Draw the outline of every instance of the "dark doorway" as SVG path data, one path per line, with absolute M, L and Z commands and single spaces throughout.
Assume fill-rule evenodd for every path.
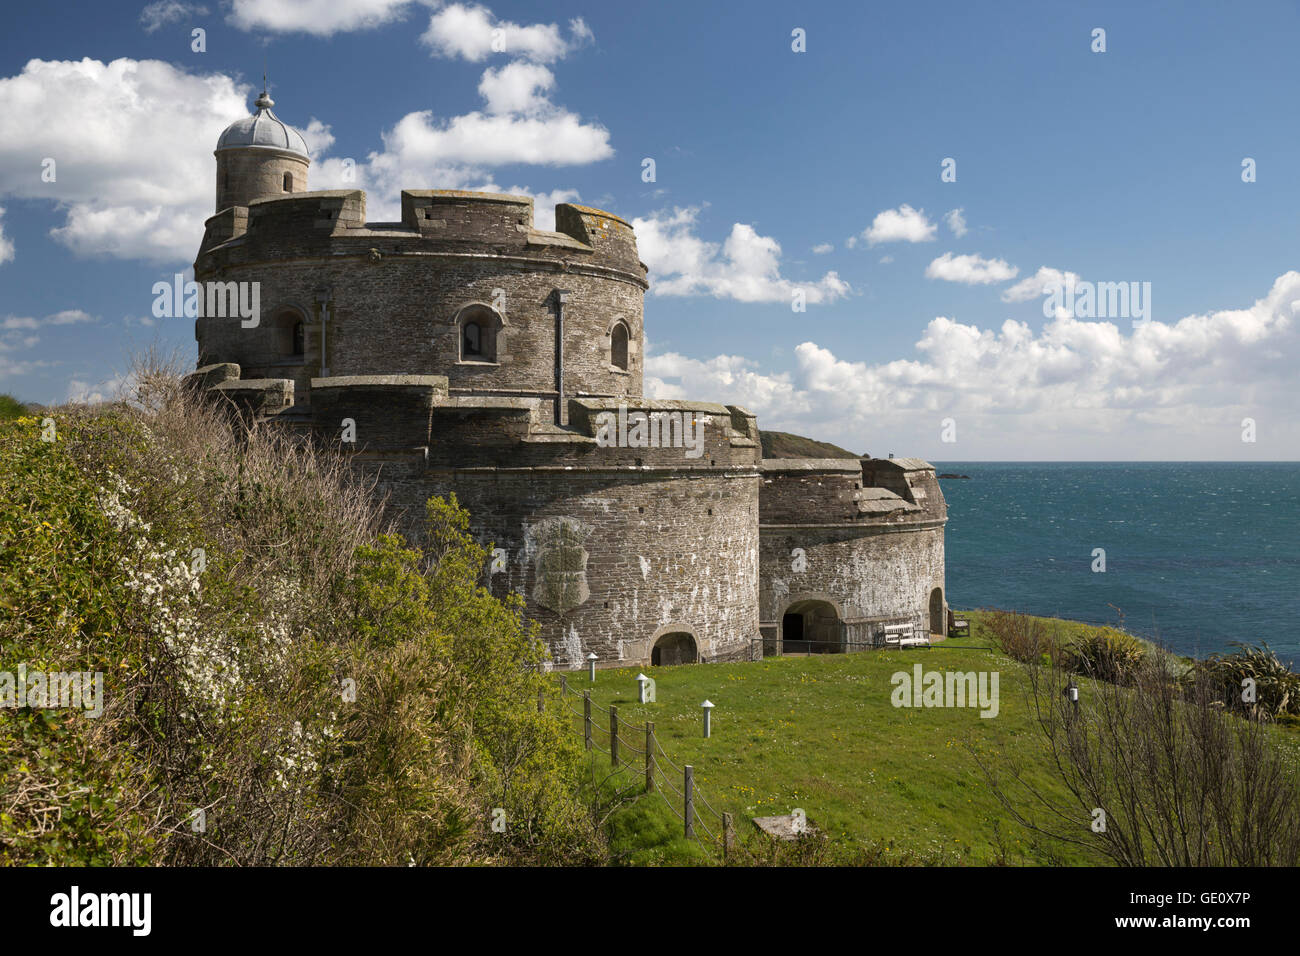
M 824 600 L 809 599 L 793 603 L 782 617 L 781 640 L 781 654 L 794 654 L 842 653 L 846 650 L 845 637 L 845 628 L 833 606 Z
M 651 662 L 652 666 L 669 666 L 682 664 L 695 663 L 697 659 L 697 651 L 694 638 L 687 632 L 674 632 L 660 636 L 652 649 Z
M 783 652 L 804 652 L 809 650 L 804 643 L 804 619 L 802 613 L 786 613 L 782 619 L 782 632 Z

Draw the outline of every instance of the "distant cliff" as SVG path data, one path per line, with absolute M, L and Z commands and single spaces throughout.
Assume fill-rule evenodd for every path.
M 855 458 L 864 457 L 833 444 L 819 441 L 793 434 L 776 431 L 759 430 L 763 458 L 816 458 L 820 459 L 833 458 Z

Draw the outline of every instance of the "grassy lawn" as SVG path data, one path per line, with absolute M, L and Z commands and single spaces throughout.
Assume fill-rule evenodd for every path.
M 1028 685 L 1021 667 L 994 648 L 978 614 L 972 614 L 972 636 L 945 641 L 930 649 L 767 659 L 760 662 L 644 669 L 657 683 L 657 702 L 636 704 L 636 668 L 598 671 L 594 686 L 582 671 L 567 674 L 569 687 L 580 693 L 589 688 L 597 705 L 617 705 L 620 719 L 638 728 L 620 734 L 627 743 L 644 748 L 644 721 L 653 720 L 660 745 L 677 765 L 692 764 L 699 789 L 717 812 L 733 811 L 739 834 L 754 832 L 749 818 L 804 810 L 809 820 L 836 841 L 889 844 L 891 853 L 914 852 L 932 860 L 980 865 L 1001 861 L 1017 864 L 1080 864 L 1100 862 L 1074 846 L 1039 838 L 1012 820 L 991 791 L 970 749 L 997 761 L 1016 761 L 1039 789 L 1062 796 L 1027 704 Z M 891 703 L 891 676 L 920 663 L 927 670 L 996 671 L 1000 676 L 1000 710 L 995 718 L 981 718 L 979 708 L 895 708 Z M 680 837 L 681 826 L 660 797 L 648 794 L 614 816 L 615 845 L 633 863 L 686 861 L 694 852 Z M 711 739 L 703 739 L 700 704 L 707 698 L 715 704 Z M 595 710 L 596 744 L 607 748 L 609 717 Z M 609 758 L 597 752 L 592 767 L 602 776 L 609 772 Z M 631 785 L 637 776 L 629 770 L 617 780 Z M 680 774 L 668 769 L 680 789 Z M 640 754 L 627 756 L 640 767 Z M 568 699 L 581 712 L 581 700 Z M 716 820 L 703 817 L 716 832 Z

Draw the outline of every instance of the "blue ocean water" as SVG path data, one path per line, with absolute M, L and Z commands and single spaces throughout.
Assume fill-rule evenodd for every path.
M 948 600 L 952 607 L 1004 607 L 1031 613 L 1107 623 L 1122 623 L 1133 633 L 1160 640 L 1177 653 L 1199 656 L 1229 649 L 1230 641 L 1267 642 L 1284 661 L 1300 660 L 1300 463 L 1132 462 L 1096 463 L 978 463 L 936 462 L 937 472 L 970 475 L 970 480 L 940 479 L 949 509 L 946 542 Z M 1106 572 L 1092 572 L 1094 548 L 1105 549 Z

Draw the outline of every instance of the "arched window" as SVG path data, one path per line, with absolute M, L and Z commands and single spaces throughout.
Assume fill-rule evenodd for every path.
M 628 371 L 629 333 L 627 327 L 621 322 L 615 324 L 611 332 L 611 364 L 614 368 L 624 371 Z
M 276 348 L 283 361 L 296 362 L 302 360 L 305 354 L 305 314 L 296 306 L 286 306 L 272 310 L 271 326 L 275 331 Z
M 293 192 L 293 174 L 290 172 L 285 172 L 283 176 L 283 192 Z
M 502 323 L 500 316 L 488 306 L 472 305 L 461 310 L 457 317 L 457 323 L 460 361 L 475 363 L 495 363 L 497 359 L 497 345 L 498 331 Z

